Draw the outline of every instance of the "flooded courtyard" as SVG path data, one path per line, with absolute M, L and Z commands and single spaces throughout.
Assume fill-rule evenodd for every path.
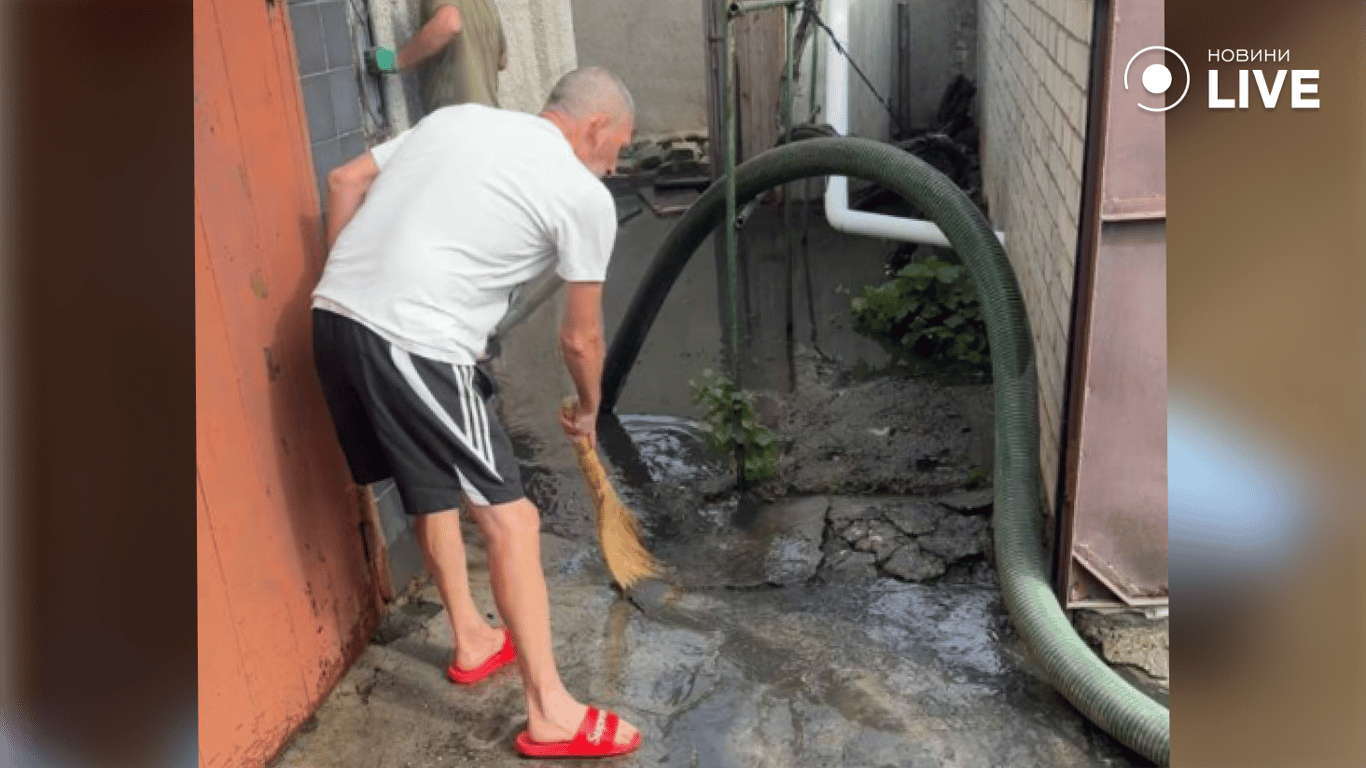
M 642 518 L 647 544 L 665 566 L 666 577 L 624 593 L 610 584 L 593 537 L 593 514 L 572 452 L 554 416 L 571 387 L 558 357 L 555 301 L 545 305 L 509 335 L 495 364 L 502 412 L 516 445 L 529 495 L 542 510 L 542 557 L 548 578 L 557 658 L 569 689 L 584 700 L 614 709 L 644 732 L 643 748 L 612 765 L 668 767 L 863 766 L 1138 766 L 1150 764 L 1087 721 L 1039 676 L 1006 615 L 991 559 L 991 491 L 973 479 L 990 474 L 992 427 L 990 385 L 949 385 L 875 373 L 888 362 L 878 347 L 847 328 L 848 292 L 879 278 L 887 246 L 821 229 L 813 234 L 814 251 L 841 252 L 836 264 L 817 266 L 808 306 L 756 308 L 747 318 L 752 339 L 781 336 L 783 317 L 816 317 L 816 327 L 795 327 L 790 347 L 751 356 L 748 380 L 760 396 L 760 413 L 784 448 L 774 479 L 741 494 L 724 463 L 706 448 L 688 382 L 723 365 L 716 265 L 709 245 L 698 252 L 670 296 L 600 442 L 623 496 Z M 521 765 L 510 744 L 526 718 L 516 672 L 510 668 L 470 690 L 448 684 L 442 671 L 453 640 L 434 588 L 421 581 L 394 605 L 372 643 L 276 767 Z M 609 338 L 670 220 L 644 213 L 622 229 L 605 299 Z M 467 522 L 472 584 L 478 605 L 495 615 L 480 536 Z M 756 253 L 755 264 L 778 264 L 780 254 Z

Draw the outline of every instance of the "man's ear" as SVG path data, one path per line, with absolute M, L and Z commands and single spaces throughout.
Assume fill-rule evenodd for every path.
M 607 139 L 608 132 L 611 126 L 611 118 L 603 114 L 595 114 L 588 120 L 587 135 L 592 146 L 597 147 L 604 143 Z

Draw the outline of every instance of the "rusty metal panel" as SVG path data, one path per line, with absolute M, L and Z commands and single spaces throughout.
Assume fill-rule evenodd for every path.
M 325 410 L 311 360 L 308 297 L 323 264 L 320 222 L 285 4 L 201 0 L 193 5 L 194 63 L 197 506 L 200 686 L 200 766 L 262 766 L 306 718 L 361 650 L 378 617 L 374 583 L 360 535 L 361 513 Z
M 1058 547 L 1058 591 L 1068 607 L 1107 605 L 1159 605 L 1167 603 L 1165 170 L 1165 116 L 1139 107 L 1162 108 L 1167 99 L 1144 91 L 1141 72 L 1151 64 L 1164 63 L 1174 70 L 1172 100 L 1186 87 L 1185 72 L 1175 58 L 1152 51 L 1134 57 L 1142 49 L 1163 43 L 1163 7 L 1147 0 L 1116 0 L 1097 5 L 1097 68 L 1091 80 L 1093 94 L 1088 143 L 1066 416 L 1067 444 Z M 1124 69 L 1133 58 L 1128 91 L 1124 87 Z
M 1109 95 L 1106 118 L 1107 125 L 1102 183 L 1101 218 L 1106 221 L 1165 218 L 1165 113 L 1145 110 L 1138 105 L 1160 109 L 1180 96 L 1188 81 L 1184 69 L 1174 56 L 1157 49 L 1137 54 L 1143 49 L 1164 44 L 1164 4 L 1150 0 L 1116 0 L 1113 7 L 1108 75 Z M 1149 94 L 1142 86 L 1142 73 L 1148 66 L 1165 63 L 1172 75 L 1171 89 L 1165 94 Z M 1127 91 L 1125 86 L 1125 66 L 1129 66 Z
M 1166 367 L 1166 268 L 1165 221 L 1113 222 L 1102 227 L 1095 257 L 1088 339 L 1084 361 L 1085 381 L 1073 410 L 1079 420 L 1074 485 L 1070 493 L 1074 563 L 1068 584 L 1069 605 L 1095 598 L 1084 575 L 1105 586 L 1118 599 L 1130 605 L 1165 603 L 1168 593 L 1167 564 Z

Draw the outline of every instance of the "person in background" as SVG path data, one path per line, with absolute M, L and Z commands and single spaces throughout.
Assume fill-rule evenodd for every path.
M 443 107 L 468 103 L 498 107 L 498 73 L 507 67 L 509 52 L 495 0 L 422 0 L 423 26 L 393 54 L 382 49 L 367 51 L 366 62 L 370 71 L 382 74 L 396 74 L 417 69 L 423 111 L 426 115 Z

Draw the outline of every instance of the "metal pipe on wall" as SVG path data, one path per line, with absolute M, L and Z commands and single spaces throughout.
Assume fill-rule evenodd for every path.
M 737 125 L 736 92 L 737 86 L 734 21 L 738 14 L 727 12 L 724 22 L 723 69 L 724 75 L 725 163 L 724 167 L 725 209 L 724 229 L 726 253 L 728 315 L 730 334 L 730 367 L 733 381 L 739 382 L 740 352 L 742 342 L 740 333 L 739 304 L 738 246 L 736 226 L 735 172 L 737 148 Z
M 825 196 L 826 219 L 833 228 L 848 233 L 946 247 L 950 245 L 942 230 L 931 221 L 850 210 L 848 203 L 848 177 L 830 177 Z M 834 40 L 839 40 L 845 51 L 849 51 L 848 36 L 849 22 L 848 18 L 849 0 L 830 0 L 828 22 L 833 39 L 827 41 L 826 84 L 826 111 L 828 123 L 841 135 L 849 135 L 849 112 L 848 63 L 837 47 Z M 995 235 L 1004 244 L 1005 234 L 998 230 Z

